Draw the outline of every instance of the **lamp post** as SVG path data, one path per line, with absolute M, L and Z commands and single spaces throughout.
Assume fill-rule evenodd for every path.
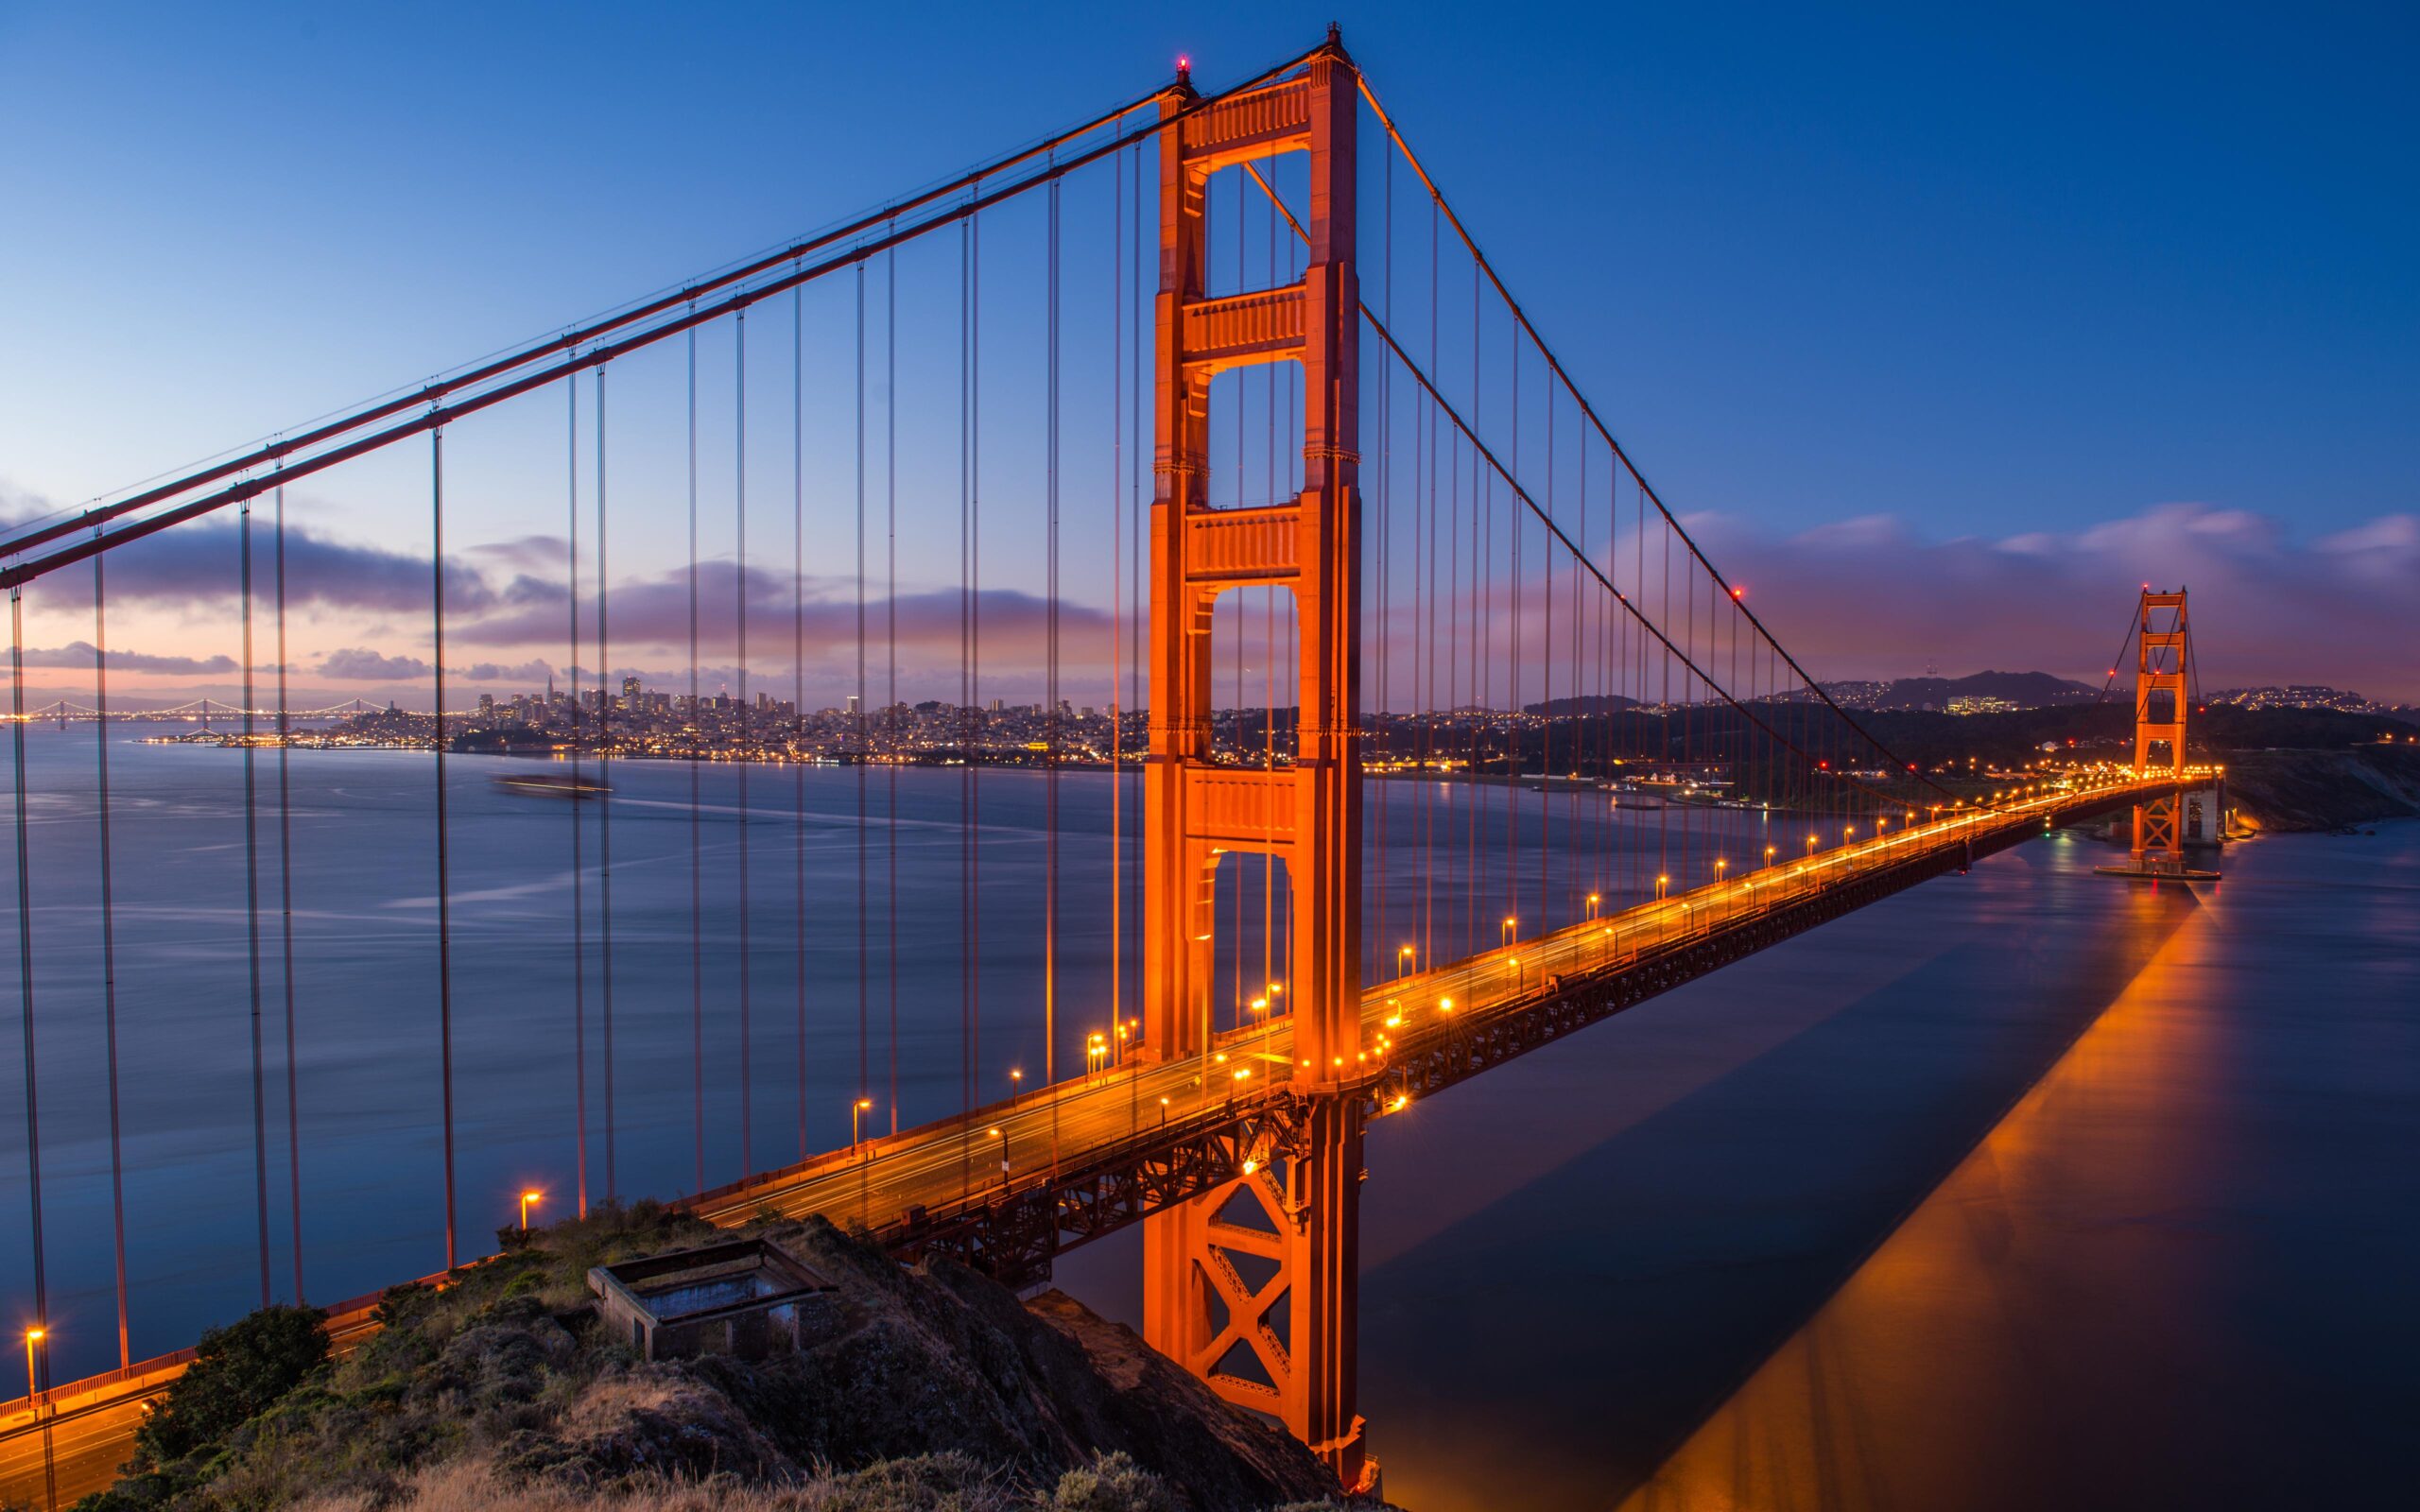
M 1586 895 L 1587 918 L 1589 921 L 1594 921 L 1598 917 L 1600 901 L 1600 894 L 1592 892 Z
M 1656 899 L 1660 902 L 1666 898 L 1668 885 L 1668 875 L 1659 874 L 1655 880 L 1656 891 Z
M 1512 931 L 1517 922 L 1517 918 L 1509 915 L 1503 919 L 1500 931 L 1499 947 L 1509 944 Z
M 27 1368 L 29 1406 L 40 1418 L 42 1403 L 38 1400 L 39 1380 L 36 1364 L 36 1348 L 46 1341 L 47 1330 L 36 1325 L 25 1331 Z M 46 1507 L 49 1512 L 58 1512 L 56 1473 L 51 1425 L 45 1420 L 43 1424 L 43 1445 Z
M 1400 946 L 1397 954 L 1397 975 L 1399 980 L 1409 972 L 1409 964 L 1415 955 L 1414 945 L 1408 943 Z
M 1768 868 L 1772 864 L 1776 854 L 1777 849 L 1776 845 L 1769 844 L 1764 849 L 1764 855 Z
M 987 1136 L 999 1142 L 999 1164 L 1001 1175 L 1001 1184 L 1004 1189 L 1008 1184 L 1011 1173 L 1011 1162 L 1008 1144 L 1003 1130 L 996 1125 L 987 1128 Z
M 1021 1069 L 1012 1069 L 1008 1073 L 1011 1083 L 1011 1100 L 1012 1109 L 1016 1107 L 1021 1091 L 1022 1074 Z
M 861 1117 L 863 1112 L 870 1110 L 873 1105 L 871 1099 L 862 1097 L 853 1102 L 852 1112 L 852 1148 L 854 1149 L 861 1143 Z
M 535 1190 L 525 1190 L 519 1194 L 519 1226 L 522 1232 L 527 1233 L 528 1229 L 528 1211 L 531 1207 L 541 1202 L 544 1195 L 543 1192 Z

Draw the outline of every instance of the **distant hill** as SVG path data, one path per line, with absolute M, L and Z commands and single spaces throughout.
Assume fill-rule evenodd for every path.
M 1616 713 L 1640 706 L 1638 700 L 1618 695 L 1591 695 L 1554 699 L 1525 705 L 1522 712 L 1531 715 L 1561 718 L 1578 715 L 1592 715 Z
M 2021 710 L 2093 702 L 2100 696 L 2100 688 L 2043 673 L 1988 671 L 1962 678 L 1906 678 L 1883 685 L 1858 684 L 1856 707 L 1883 710 L 1946 710 L 1954 699 L 1998 699 Z

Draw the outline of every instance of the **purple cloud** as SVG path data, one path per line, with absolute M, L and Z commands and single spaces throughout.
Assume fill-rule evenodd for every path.
M 1927 541 L 1897 521 L 1877 517 L 1828 525 L 1780 540 L 1709 521 L 1700 534 L 1719 566 L 1748 588 L 1748 603 L 1819 678 L 1909 676 L 1934 662 L 1945 672 L 1998 667 L 2038 669 L 2098 683 L 2110 667 L 2142 582 L 2190 590 L 2195 649 L 2204 688 L 2299 681 L 2325 681 L 2390 700 L 2420 700 L 2420 668 L 2411 650 L 2420 640 L 2420 515 L 2388 514 L 2350 530 L 2298 544 L 2276 521 L 2250 511 L 2187 503 L 2163 505 L 2080 530 Z
M 112 649 L 106 662 L 111 670 L 133 673 L 181 676 L 191 675 L 228 675 L 239 671 L 239 663 L 233 658 L 222 654 L 204 658 L 152 654 L 126 649 Z M 96 650 L 90 643 L 78 641 L 58 648 L 27 648 L 24 653 L 24 662 L 28 667 L 92 669 Z M 275 667 L 263 669 L 273 674 Z
M 407 656 L 388 656 L 367 648 L 344 648 L 329 652 L 316 670 L 319 676 L 349 680 L 374 681 L 420 680 L 429 678 L 432 664 L 419 658 Z

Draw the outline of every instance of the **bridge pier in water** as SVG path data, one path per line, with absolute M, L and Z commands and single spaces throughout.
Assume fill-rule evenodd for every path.
M 1228 851 L 1263 854 L 1285 870 L 1296 922 L 1288 979 L 1295 1064 L 1286 1068 L 1307 1107 L 1286 1148 L 1257 1151 L 1235 1178 L 1145 1221 L 1145 1336 L 1229 1400 L 1274 1418 L 1322 1456 L 1348 1488 L 1373 1476 L 1355 1403 L 1358 1182 L 1361 1178 L 1360 1004 L 1359 516 L 1357 435 L 1358 290 L 1355 266 L 1357 74 L 1334 36 L 1300 75 L 1199 108 L 1188 83 L 1163 96 L 1160 145 L 1160 286 L 1156 301 L 1154 498 L 1151 527 L 1150 751 L 1146 772 L 1145 1054 L 1163 1062 L 1199 1059 L 1205 1102 L 1268 1068 L 1213 1059 L 1212 992 L 1218 858 Z M 1296 759 L 1290 770 L 1212 765 L 1212 610 L 1219 593 L 1246 586 L 1289 590 L 1301 627 Z M 1304 490 L 1290 503 L 1222 509 L 1208 507 L 1209 397 L 1213 377 L 1228 369 L 1281 361 L 1300 364 L 1305 400 Z M 1295 284 L 1206 298 L 1206 189 L 1212 173 L 1291 151 L 1309 155 L 1307 268 Z

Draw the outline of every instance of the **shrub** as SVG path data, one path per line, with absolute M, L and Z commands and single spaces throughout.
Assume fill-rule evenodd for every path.
M 1160 1478 L 1145 1470 L 1121 1452 L 1100 1457 L 1090 1468 L 1066 1471 L 1061 1477 L 1047 1505 L 1051 1512 L 1179 1512 L 1176 1500 Z
M 260 1310 L 236 1322 L 202 1334 L 195 1360 L 136 1433 L 137 1463 L 159 1467 L 222 1447 L 235 1430 L 284 1397 L 327 1359 L 329 1343 L 320 1313 L 306 1307 L 277 1305 Z

